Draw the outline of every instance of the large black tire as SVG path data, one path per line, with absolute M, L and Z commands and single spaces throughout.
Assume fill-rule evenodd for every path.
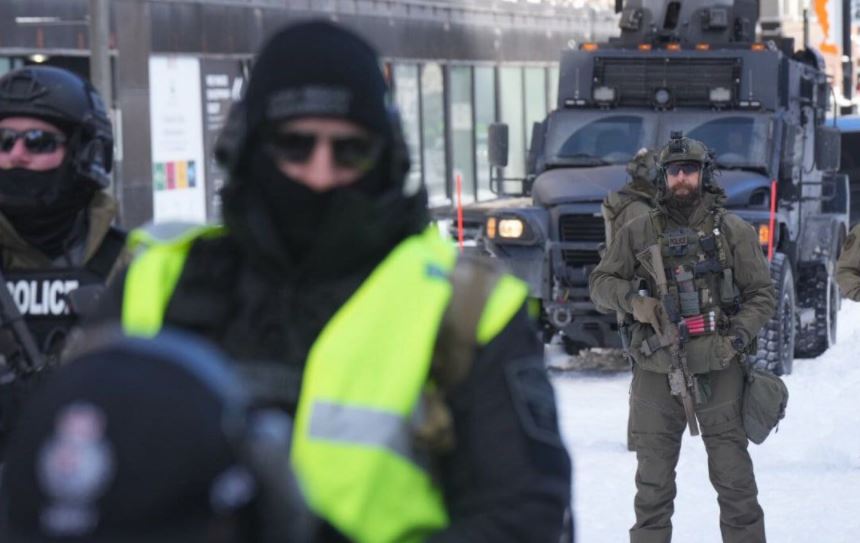
M 837 319 L 840 302 L 840 294 L 838 286 L 824 264 L 805 267 L 801 272 L 798 284 L 798 294 L 799 306 L 803 308 L 814 308 L 815 314 L 814 322 L 808 324 L 797 331 L 795 356 L 806 358 L 813 358 L 822 354 L 836 342 L 836 333 Z
M 781 375 L 792 373 L 795 348 L 796 315 L 795 306 L 795 291 L 792 271 L 789 259 L 782 253 L 775 253 L 770 266 L 770 271 L 777 297 L 777 302 L 774 314 L 768 322 L 760 330 L 757 340 L 757 353 L 748 356 L 748 361 L 752 366 Z

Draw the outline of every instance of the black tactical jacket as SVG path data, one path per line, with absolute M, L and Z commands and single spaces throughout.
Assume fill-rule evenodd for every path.
M 36 347 L 51 366 L 57 362 L 64 346 L 67 335 L 80 318 L 79 312 L 89 309 L 88 302 L 94 302 L 95 291 L 91 290 L 87 295 L 75 299 L 82 303 L 76 306 L 71 305 L 69 294 L 79 287 L 101 287 L 115 270 L 127 262 L 124 250 L 125 233 L 111 225 L 116 213 L 116 202 L 105 193 L 99 192 L 95 195 L 87 211 L 86 231 L 78 247 L 54 261 L 23 240 L 4 216 L 0 215 L 0 264 L 11 298 L 22 315 Z M 5 441 L 15 422 L 20 402 L 38 382 L 42 373 L 18 378 L 0 385 L 0 456 L 5 446 Z M 0 330 L 0 351 L 7 361 L 21 356 L 21 346 L 8 325 L 4 323 Z M 7 367 L 3 371 L 13 371 Z
M 448 393 L 447 402 L 453 417 L 457 447 L 436 460 L 452 523 L 449 528 L 431 538 L 432 542 L 557 543 L 571 495 L 571 465 L 559 435 L 553 393 L 543 367 L 543 346 L 524 307 L 498 336 L 477 352 L 468 378 Z M 224 348 L 243 368 L 280 390 L 267 396 L 294 414 L 304 364 L 310 348 L 325 324 L 368 276 L 369 268 L 342 277 L 320 279 L 311 275 L 280 282 L 256 269 L 232 236 L 195 242 L 166 312 L 165 323 L 199 333 Z M 92 323 L 120 317 L 124 277 L 120 275 L 108 291 Z M 319 541 L 346 541 L 328 526 Z

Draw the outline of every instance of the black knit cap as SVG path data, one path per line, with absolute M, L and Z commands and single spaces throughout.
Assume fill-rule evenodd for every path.
M 306 116 L 318 116 L 342 118 L 352 121 L 385 138 L 390 138 L 386 100 L 388 89 L 380 68 L 376 51 L 363 39 L 345 28 L 321 20 L 288 26 L 273 35 L 263 47 L 253 67 L 244 101 L 247 106 L 247 125 L 253 133 L 264 125 Z
M 225 419 L 242 397 L 229 377 L 220 356 L 206 345 L 177 335 L 160 335 L 156 340 L 133 339 L 86 354 L 58 370 L 31 398 L 9 445 L 0 500 L 2 515 L 1 541 L 13 543 L 44 542 L 106 543 L 111 542 L 240 542 L 254 540 L 236 535 L 244 532 L 257 492 L 253 477 L 243 470 L 230 434 L 225 431 Z M 213 371 L 189 371 L 189 366 L 176 363 L 177 356 Z

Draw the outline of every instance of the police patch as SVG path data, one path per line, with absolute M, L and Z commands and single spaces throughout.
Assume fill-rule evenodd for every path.
M 515 361 L 506 368 L 506 376 L 518 417 L 527 435 L 542 442 L 559 447 L 563 447 L 558 428 L 558 420 L 554 392 L 546 376 L 541 357 L 535 358 L 526 358 Z

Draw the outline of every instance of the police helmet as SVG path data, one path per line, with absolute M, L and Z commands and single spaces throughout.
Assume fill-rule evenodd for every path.
M 24 116 L 41 119 L 52 123 L 67 132 L 69 139 L 67 150 L 74 171 L 79 178 L 90 182 L 102 189 L 109 185 L 109 173 L 112 167 L 114 142 L 111 124 L 103 100 L 91 83 L 64 69 L 47 66 L 29 66 L 6 73 L 0 80 L 0 118 Z
M 310 541 L 312 517 L 305 505 L 289 466 L 291 425 L 286 414 L 256 410 L 238 378 L 222 355 L 206 342 L 177 332 L 162 332 L 152 339 L 125 337 L 117 326 L 95 329 L 71 349 L 70 361 L 30 398 L 7 453 L 3 485 L 0 489 L 0 537 L 4 542 L 65 541 L 100 543 L 132 541 L 270 543 Z
M 670 140 L 659 152 L 657 156 L 657 164 L 659 169 L 658 184 L 661 189 L 665 189 L 666 181 L 666 166 L 671 163 L 684 162 L 700 163 L 702 172 L 701 187 L 707 187 L 713 182 L 713 171 L 714 163 L 712 153 L 703 142 L 688 137 L 684 137 L 681 131 L 673 131 L 670 136 Z
M 653 151 L 647 148 L 641 148 L 627 164 L 626 171 L 634 181 L 646 182 L 653 185 L 657 182 L 658 171 L 655 154 Z

